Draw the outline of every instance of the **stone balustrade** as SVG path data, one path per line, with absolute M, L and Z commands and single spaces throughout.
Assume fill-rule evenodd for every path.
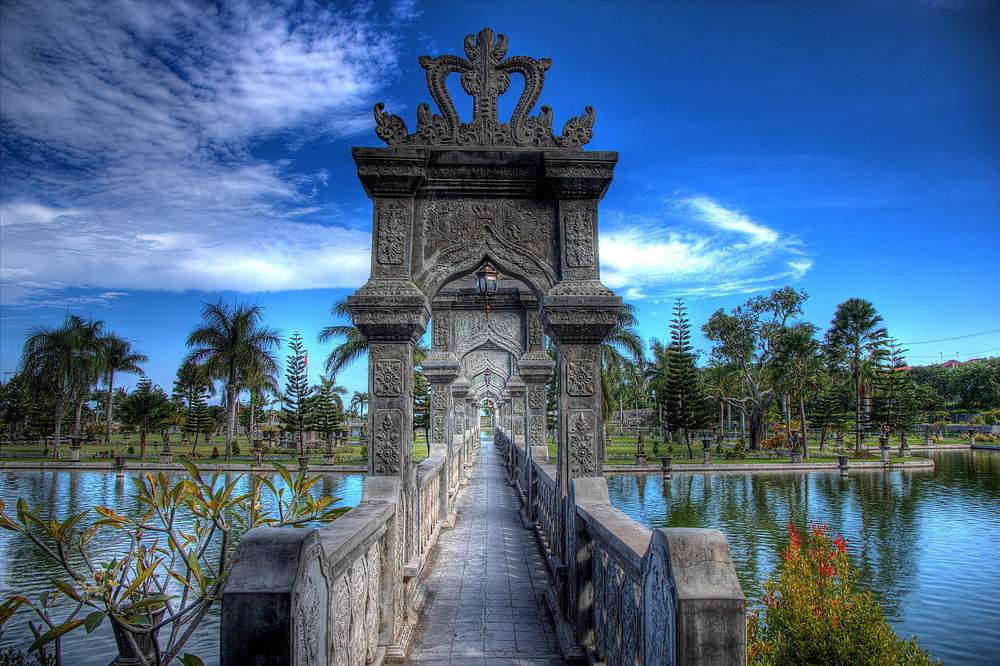
M 604 477 L 577 478 L 572 481 L 569 498 L 576 524 L 565 533 L 557 523 L 556 466 L 548 461 L 546 447 L 532 447 L 531 465 L 524 465 L 524 449 L 505 441 L 504 460 L 518 472 L 517 486 L 532 503 L 524 511 L 532 517 L 561 591 L 559 602 L 579 644 L 607 666 L 653 666 L 683 664 L 715 665 L 746 664 L 746 605 L 725 536 L 717 530 L 676 528 L 649 530 L 611 505 Z M 570 557 L 559 557 L 560 534 L 573 534 Z M 532 478 L 523 478 L 526 469 Z
M 360 665 L 383 663 L 387 657 L 402 658 L 416 617 L 415 604 L 420 593 L 416 578 L 441 528 L 454 512 L 455 491 L 466 479 L 465 465 L 455 466 L 454 486 L 448 486 L 448 457 L 435 457 L 418 464 L 416 474 L 417 535 L 420 555 L 418 563 L 404 562 L 401 483 L 398 477 L 366 476 L 359 504 L 333 522 L 319 529 L 254 528 L 244 535 L 235 554 L 235 564 L 223 594 L 221 626 L 221 665 L 260 664 Z M 455 447 L 450 458 L 463 460 L 472 445 L 471 434 Z

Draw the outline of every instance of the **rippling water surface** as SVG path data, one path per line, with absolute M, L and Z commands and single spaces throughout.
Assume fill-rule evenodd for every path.
M 16 498 L 24 498 L 32 508 L 45 504 L 58 507 L 56 514 L 60 518 L 96 505 L 108 506 L 120 513 L 135 515 L 138 503 L 131 497 L 136 489 L 129 477 L 138 477 L 138 471 L 131 471 L 123 477 L 117 477 L 113 471 L 47 471 L 5 470 L 0 473 L 0 497 L 6 502 L 8 515 L 13 515 Z M 54 566 L 27 540 L 4 530 L 0 534 L 0 599 L 14 594 L 36 596 L 39 592 L 48 588 L 48 576 L 65 574 Z M 78 666 L 105 666 L 118 654 L 108 621 L 89 636 L 80 628 L 63 639 L 63 663 Z M 218 635 L 219 609 L 216 605 L 181 651 L 196 654 L 209 666 L 218 664 Z M 363 475 L 327 474 L 312 490 L 314 496 L 331 496 L 343 499 L 337 506 L 354 506 L 360 499 Z M 25 649 L 30 642 L 30 634 L 25 622 L 35 618 L 33 612 L 21 610 L 4 628 L 3 645 L 18 645 Z M 122 545 L 113 539 L 113 533 L 105 531 L 94 545 L 100 562 L 115 557 Z M 225 483 L 239 477 L 246 484 L 247 474 L 227 474 L 222 477 Z M 181 477 L 179 472 L 169 477 L 175 480 Z
M 838 472 L 736 473 L 675 473 L 669 480 L 653 475 L 620 475 L 607 477 L 612 504 L 648 527 L 710 527 L 720 529 L 727 537 L 749 606 L 759 605 L 763 580 L 774 571 L 786 544 L 788 521 L 802 527 L 809 521 L 828 525 L 832 534 L 842 533 L 848 543 L 850 556 L 860 572 L 860 584 L 877 592 L 888 618 L 900 635 L 916 634 L 920 645 L 949 665 L 1000 665 L 1000 462 L 997 451 L 934 451 L 935 471 L 858 471 L 843 479 Z

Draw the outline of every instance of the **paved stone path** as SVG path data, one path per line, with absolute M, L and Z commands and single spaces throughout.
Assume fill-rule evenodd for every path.
M 442 533 L 428 565 L 428 598 L 404 664 L 427 666 L 564 666 L 551 617 L 543 595 L 552 582 L 534 534 L 523 527 L 517 515 L 519 504 L 514 489 L 507 484 L 500 457 L 489 440 L 484 443 L 475 465 L 471 469 L 469 486 L 460 491 L 458 502 L 459 519 L 455 529 Z

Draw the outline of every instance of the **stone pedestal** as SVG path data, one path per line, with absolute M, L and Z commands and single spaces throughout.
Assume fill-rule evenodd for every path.
M 646 454 L 642 453 L 636 455 L 636 466 L 644 466 L 647 462 L 647 458 Z
M 838 467 L 840 471 L 841 475 L 847 475 L 849 468 L 849 457 L 845 455 L 837 455 L 838 463 Z
M 883 464 L 887 464 L 889 461 L 889 448 L 882 446 L 884 447 L 880 447 L 881 461 Z

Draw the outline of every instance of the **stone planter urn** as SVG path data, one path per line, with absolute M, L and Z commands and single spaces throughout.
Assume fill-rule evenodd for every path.
M 114 455 L 114 463 L 115 469 L 121 471 L 125 469 L 126 463 L 126 455 Z
M 129 631 L 112 622 L 112 628 L 119 652 L 114 661 L 108 666 L 132 666 L 142 664 L 142 661 L 133 649 L 127 637 Z M 157 636 L 159 630 L 155 630 L 152 634 L 132 634 L 138 648 L 148 663 L 157 663 L 157 655 L 159 651 Z M 159 608 L 147 614 L 152 625 L 161 621 L 167 608 Z
M 802 462 L 803 453 L 793 451 L 789 453 L 790 459 L 790 463 L 795 464 Z
M 71 462 L 80 462 L 80 453 L 82 446 L 82 442 L 80 438 L 76 437 L 70 437 Z
M 263 440 L 259 438 L 255 438 L 253 441 L 253 466 L 262 466 L 263 446 Z
M 661 469 L 664 473 L 668 473 L 672 471 L 672 456 L 661 456 L 660 459 L 662 464 Z
M 298 456 L 299 465 L 298 469 L 301 471 L 308 469 L 309 457 L 307 456 Z
M 847 475 L 849 468 L 849 457 L 845 455 L 837 455 L 838 463 L 838 467 L 842 475 Z

